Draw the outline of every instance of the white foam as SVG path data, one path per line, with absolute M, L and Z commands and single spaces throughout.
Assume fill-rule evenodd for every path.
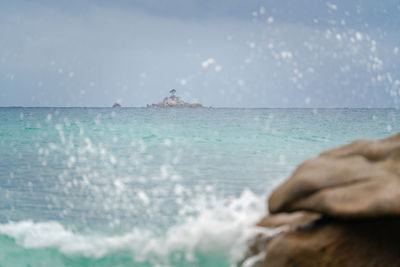
M 87 235 L 73 232 L 57 222 L 37 222 L 29 221 L 11 222 L 0 225 L 0 233 L 14 238 L 17 244 L 27 248 L 55 248 L 65 254 L 77 254 L 89 257 L 101 257 L 114 251 L 123 250 L 131 251 L 136 260 L 147 260 L 168 265 L 168 256 L 175 251 L 182 251 L 187 261 L 194 260 L 196 251 L 205 253 L 209 252 L 216 253 L 228 259 L 233 263 L 241 258 L 246 248 L 246 242 L 261 230 L 253 225 L 265 212 L 265 198 L 256 195 L 249 190 L 245 190 L 240 197 L 229 201 L 225 199 L 200 199 L 192 203 L 193 209 L 199 211 L 198 216 L 186 217 L 182 223 L 174 226 L 167 230 L 165 236 L 159 236 L 145 229 L 135 229 L 122 235 L 108 236 L 103 234 Z
M 124 235 L 108 237 L 99 235 L 97 236 L 89 236 L 78 234 L 66 229 L 59 222 L 40 222 L 36 223 L 32 221 L 22 221 L 20 222 L 11 222 L 7 224 L 0 225 L 0 232 L 15 239 L 16 243 L 26 248 L 55 248 L 65 254 L 80 254 L 89 257 L 101 257 L 110 252 L 121 249 L 128 248 L 132 242 L 143 238 L 146 232 L 133 231 Z

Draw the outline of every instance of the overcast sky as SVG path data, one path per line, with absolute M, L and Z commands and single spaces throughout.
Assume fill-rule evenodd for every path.
M 0 106 L 110 106 L 117 100 L 124 106 L 142 106 L 162 100 L 173 87 L 177 90 L 177 95 L 190 102 L 197 101 L 207 106 L 222 107 L 397 107 L 400 93 L 400 3 L 396 0 L 323 1 L 317 0 L 276 1 L 218 0 L 211 1 L 197 0 L 143 0 L 139 1 L 119 0 L 113 1 L 75 0 L 40 0 L 32 1 L 0 0 Z

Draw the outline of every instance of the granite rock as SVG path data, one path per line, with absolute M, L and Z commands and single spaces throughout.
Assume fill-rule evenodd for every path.
M 273 191 L 269 199 L 269 210 L 271 214 L 264 217 L 257 225 L 275 234 L 271 236 L 260 234 L 255 237 L 242 264 L 244 266 L 287 267 L 309 267 L 318 266 L 347 267 L 400 266 L 400 203 L 400 133 L 381 140 L 357 140 L 347 145 L 324 152 L 317 157 L 306 161 L 297 168 L 290 178 Z
M 400 215 L 400 133 L 385 139 L 379 140 L 359 140 L 345 146 L 327 151 L 315 158 L 306 161 L 299 166 L 288 180 L 274 190 L 269 199 L 269 209 L 271 213 L 288 212 L 302 210 L 317 212 L 328 216 L 346 218 L 362 218 Z

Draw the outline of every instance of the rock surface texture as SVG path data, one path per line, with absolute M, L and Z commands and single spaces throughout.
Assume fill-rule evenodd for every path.
M 297 168 L 289 179 L 273 191 L 268 202 L 271 215 L 266 216 L 257 225 L 271 229 L 282 229 L 279 233 L 271 237 L 264 237 L 260 234 L 255 240 L 243 265 L 250 263 L 254 266 L 356 266 L 400 266 L 400 133 L 385 139 L 379 140 L 359 140 L 338 148 L 324 152 L 317 157 L 306 161 Z

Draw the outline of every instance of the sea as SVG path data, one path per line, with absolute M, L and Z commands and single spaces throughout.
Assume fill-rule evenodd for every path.
M 267 197 L 273 189 L 288 177 L 301 162 L 326 150 L 360 138 L 383 138 L 400 131 L 400 111 L 395 109 L 253 109 L 205 108 L 200 109 L 124 108 L 35 108 L 8 107 L 0 109 L 0 267 L 118 266 L 235 266 L 241 262 L 251 239 L 261 230 L 253 225 L 267 213 Z

